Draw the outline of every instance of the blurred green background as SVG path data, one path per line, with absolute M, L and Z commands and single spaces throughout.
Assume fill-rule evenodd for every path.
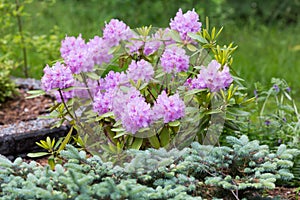
M 224 27 L 223 33 L 220 38 L 220 44 L 228 44 L 233 41 L 239 48 L 234 54 L 233 68 L 237 71 L 240 76 L 246 80 L 245 84 L 250 88 L 249 92 L 253 91 L 255 82 L 259 81 L 267 86 L 273 76 L 286 79 L 295 95 L 300 99 L 300 83 L 298 79 L 300 72 L 300 29 L 299 20 L 300 0 L 183 0 L 155 0 L 149 1 L 139 0 L 31 0 L 19 0 L 19 3 L 25 5 L 21 15 L 24 34 L 27 41 L 29 76 L 39 79 L 43 74 L 42 69 L 47 63 L 51 64 L 55 59 L 59 59 L 59 50 L 60 40 L 67 36 L 77 36 L 81 33 L 84 38 L 88 39 L 96 35 L 100 35 L 106 21 L 115 18 L 122 20 L 132 28 L 148 25 L 155 27 L 166 27 L 180 7 L 184 12 L 194 8 L 200 16 L 200 20 L 205 24 L 205 16 L 209 17 L 211 26 Z M 9 55 L 12 59 L 21 61 L 17 64 L 22 66 L 22 49 L 15 43 L 9 44 L 14 41 L 5 36 L 17 33 L 16 19 L 12 18 L 10 26 L 1 26 L 0 39 L 0 55 L 4 55 L 9 51 L 14 52 Z M 22 70 L 18 68 L 12 72 L 14 76 L 23 76 Z M 14 4 L 18 0 L 0 0 L 0 2 L 10 2 Z M 1 14 L 8 12 L 0 8 Z

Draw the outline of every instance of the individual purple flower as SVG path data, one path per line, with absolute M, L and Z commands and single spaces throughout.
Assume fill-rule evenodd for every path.
M 287 121 L 286 117 L 283 117 L 282 120 L 285 124 Z
M 274 84 L 273 87 L 274 90 L 278 93 L 280 89 L 279 88 L 277 84 Z
M 163 118 L 164 122 L 165 123 L 166 123 L 177 120 L 185 115 L 185 106 L 184 102 L 180 99 L 179 94 L 177 93 L 171 96 L 167 96 L 166 92 L 164 90 L 158 97 L 155 104 L 154 103 L 153 109 L 154 115 L 154 119 L 158 119 Z
M 194 11 L 194 9 L 191 11 L 186 12 L 188 13 L 183 14 L 181 9 L 179 9 L 179 10 L 174 18 L 174 19 L 175 20 L 171 19 L 170 26 L 172 30 L 174 30 L 178 31 L 183 41 L 191 42 L 192 41 L 190 37 L 187 34 L 190 32 L 195 33 L 200 31 L 201 29 L 202 24 L 199 22 L 199 18 L 198 14 Z
M 164 52 L 161 57 L 161 64 L 165 72 L 169 73 L 174 72 L 176 73 L 177 72 L 187 71 L 189 66 L 189 56 L 184 53 L 186 53 L 184 49 L 176 46 L 169 46 Z
M 88 50 L 91 54 L 93 60 L 95 64 L 100 65 L 103 63 L 107 63 L 112 59 L 113 55 L 111 54 L 109 54 L 110 46 L 108 42 L 97 36 L 94 37 L 94 38 L 90 40 L 87 44 L 88 48 Z
M 113 89 L 111 89 L 106 91 L 102 93 L 100 89 L 96 95 L 95 94 L 93 105 L 93 110 L 99 114 L 100 115 L 104 114 L 104 113 L 112 111 L 113 100 L 116 91 Z
M 88 72 L 93 70 L 94 64 L 93 58 L 91 53 L 90 53 L 87 45 L 81 37 L 79 34 L 78 38 L 72 37 L 67 37 L 62 41 L 61 50 L 60 48 L 62 58 L 63 58 L 65 63 L 70 69 L 74 74 L 78 74 L 81 72 Z
M 74 85 L 74 80 L 72 74 L 72 73 L 69 68 L 66 67 L 66 66 L 59 62 L 57 62 L 51 67 L 48 66 L 50 65 L 46 65 L 46 66 L 44 69 L 44 75 L 41 80 L 42 88 L 44 90 L 47 92 L 48 92 L 53 89 L 65 89 L 70 87 Z
M 256 89 L 252 92 L 254 93 L 254 96 L 257 100 L 258 98 L 258 93 Z
M 266 126 L 270 126 L 271 122 L 270 120 L 265 120 L 265 124 Z
M 142 59 L 143 60 L 137 61 L 132 61 L 127 70 L 127 74 L 128 78 L 136 82 L 139 80 L 143 81 L 148 82 L 153 78 L 154 72 L 152 65 L 148 62 Z
M 233 79 L 231 75 L 230 74 L 229 69 L 226 65 L 224 66 L 222 71 L 220 71 L 221 67 L 221 63 L 220 65 L 216 60 L 212 60 L 208 65 L 207 67 L 202 66 L 200 72 L 197 76 L 197 77 L 191 80 L 189 80 L 189 83 L 185 83 L 192 89 L 204 89 L 208 88 L 211 92 L 215 92 L 225 88 L 229 86 L 232 83 Z
M 287 87 L 286 90 L 289 94 L 291 92 L 291 88 L 289 87 Z
M 148 127 L 152 123 L 153 113 L 150 107 L 150 104 L 146 103 L 145 99 L 141 96 L 140 92 L 135 89 L 136 88 L 132 88 L 127 92 L 129 93 L 118 92 L 115 97 L 114 99 L 113 106 L 113 111 L 116 117 L 116 119 L 120 119 L 124 128 L 127 130 L 125 131 L 135 134 L 139 129 Z
M 129 26 L 128 26 L 123 22 L 116 19 L 112 19 L 109 23 L 105 25 L 105 27 L 103 31 L 103 39 L 109 42 L 110 46 L 117 46 L 121 40 L 127 40 L 133 36 L 133 34 Z

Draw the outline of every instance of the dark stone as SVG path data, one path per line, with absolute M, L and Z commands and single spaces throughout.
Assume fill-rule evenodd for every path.
M 14 141 L 12 136 L 10 135 L 5 135 L 1 137 L 0 138 L 0 154 L 5 155 L 14 154 Z
M 70 127 L 68 126 L 62 126 L 62 127 L 50 129 L 51 128 L 45 128 L 41 130 L 24 133 L 21 133 L 13 135 L 5 135 L 0 137 L 0 154 L 1 154 L 7 157 L 14 158 L 18 157 L 18 156 L 22 157 L 26 157 L 26 153 L 41 151 L 46 151 L 40 147 L 35 143 L 41 141 L 39 140 L 44 140 L 49 136 L 51 139 L 56 138 L 56 142 L 60 137 L 62 137 L 66 136 L 70 129 Z

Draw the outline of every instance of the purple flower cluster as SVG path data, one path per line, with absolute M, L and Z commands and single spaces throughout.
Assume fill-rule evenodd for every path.
M 105 62 L 106 63 L 107 63 L 112 59 L 113 55 L 111 54 L 109 54 L 110 47 L 110 43 L 102 38 L 95 36 L 94 38 L 90 40 L 87 44 L 88 48 L 88 50 L 91 54 L 93 60 L 95 64 L 100 65 Z
M 153 110 L 155 114 L 154 116 L 156 120 L 157 119 L 163 118 L 164 122 L 165 123 L 166 123 L 177 120 L 185 115 L 185 106 L 184 102 L 180 99 L 179 94 L 177 93 L 173 95 L 168 97 L 165 91 L 163 91 L 158 97 L 153 107 Z
M 74 80 L 72 74 L 72 72 L 66 66 L 59 62 L 57 62 L 51 67 L 50 68 L 47 64 L 46 67 L 44 69 L 44 75 L 41 80 L 42 88 L 44 90 L 47 92 L 53 89 L 63 89 L 68 88 L 74 85 Z
M 176 46 L 170 46 L 167 48 L 166 49 L 161 57 L 161 64 L 165 72 L 169 73 L 174 72 L 176 73 L 177 72 L 187 71 L 189 66 L 189 56 L 184 53 L 186 53 L 184 49 L 181 48 Z
M 188 79 L 186 85 L 187 85 L 192 89 L 204 89 L 208 88 L 211 92 L 215 92 L 225 88 L 229 86 L 232 83 L 233 79 L 229 71 L 229 69 L 227 65 L 223 66 L 223 70 L 220 71 L 221 67 L 221 63 L 220 65 L 216 60 L 212 60 L 208 65 L 207 67 L 202 66 L 202 67 L 199 74 L 198 74 L 196 78 L 192 79 Z
M 128 78 L 136 82 L 139 80 L 146 82 L 148 82 L 153 78 L 154 72 L 152 65 L 148 62 L 142 59 L 143 60 L 137 61 L 132 61 L 127 70 L 127 74 Z
M 106 112 L 112 111 L 113 100 L 118 90 L 119 86 L 124 85 L 128 86 L 128 80 L 127 75 L 123 72 L 119 73 L 119 72 L 110 71 L 106 76 L 105 78 L 99 80 L 101 86 L 97 87 L 98 91 L 95 95 L 95 96 L 93 104 L 94 111 L 100 114 L 101 115 L 105 113 Z
M 128 80 L 127 75 L 123 72 L 118 72 L 110 71 L 106 76 L 104 79 L 100 79 L 100 89 L 105 90 L 115 89 L 116 88 L 121 85 L 128 85 Z
M 82 72 L 88 72 L 93 71 L 94 65 L 101 65 L 108 62 L 112 59 L 113 55 L 110 54 L 109 51 L 112 47 L 118 45 L 121 40 L 127 40 L 133 36 L 133 33 L 127 25 L 121 21 L 114 19 L 112 19 L 105 27 L 103 31 L 103 38 L 96 36 L 87 43 L 82 39 L 81 34 L 77 37 L 67 37 L 62 41 L 60 51 L 65 63 L 72 72 L 74 74 L 78 74 Z
M 158 97 L 152 109 L 150 105 L 136 88 L 131 87 L 126 93 L 117 88 L 112 88 L 104 92 L 99 91 L 95 96 L 93 105 L 94 111 L 101 115 L 107 112 L 111 111 L 115 114 L 116 120 L 121 120 L 122 124 L 126 131 L 135 134 L 139 129 L 143 128 L 148 127 L 156 120 L 163 119 L 164 123 L 167 123 L 179 119 L 185 115 L 185 104 L 180 98 L 178 94 L 173 95 L 168 97 L 164 90 Z
M 127 94 L 120 91 L 118 91 L 114 97 L 113 107 L 113 111 L 116 117 L 116 119 L 121 120 L 123 125 L 126 130 L 127 131 L 134 134 L 135 133 L 140 129 L 142 128 L 149 127 L 153 120 L 153 112 L 151 108 L 150 109 L 150 104 L 146 103 L 145 99 L 141 96 L 140 92 L 134 88 L 130 88 L 130 89 Z
M 104 114 L 104 113 L 112 111 L 112 106 L 113 100 L 116 90 L 114 89 L 110 89 L 103 93 L 100 91 L 96 94 L 94 98 L 93 109 L 96 112 L 100 115 Z
M 78 74 L 81 72 L 85 72 L 92 71 L 93 69 L 94 63 L 93 58 L 91 54 L 87 45 L 80 35 L 77 38 L 73 37 L 66 37 L 62 42 L 60 52 L 61 50 L 61 55 L 64 60 L 65 63 L 70 69 L 74 74 Z
M 61 90 L 74 86 L 74 82 L 75 82 L 73 78 L 72 73 L 69 68 L 59 62 L 56 62 L 51 68 L 47 65 L 44 69 L 44 75 L 41 80 L 42 88 L 44 90 L 47 92 L 51 92 L 51 90 L 56 89 L 61 89 Z M 72 98 L 73 96 L 73 92 L 72 90 L 70 91 L 62 91 L 63 98 L 66 100 Z M 55 90 L 55 95 L 57 99 L 58 102 L 61 102 L 60 92 L 56 91 Z
M 190 42 L 191 40 L 191 38 L 186 34 L 190 32 L 195 33 L 201 30 L 202 23 L 198 22 L 199 18 L 198 14 L 194 11 L 194 9 L 191 11 L 186 12 L 188 13 L 183 14 L 181 9 L 180 8 L 178 12 L 177 12 L 175 17 L 173 21 L 173 19 L 171 19 L 170 26 L 172 30 L 174 30 L 178 31 L 180 35 L 182 40 Z
M 128 26 L 123 22 L 116 19 L 112 19 L 109 23 L 105 25 L 105 27 L 103 31 L 103 39 L 109 42 L 111 46 L 117 46 L 121 40 L 127 40 L 133 37 L 133 33 L 130 28 L 129 26 Z

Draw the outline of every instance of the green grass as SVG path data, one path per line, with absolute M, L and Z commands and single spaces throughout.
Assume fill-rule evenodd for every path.
M 24 21 L 25 26 L 33 35 L 48 34 L 53 26 L 58 26 L 60 30 L 59 38 L 61 39 L 66 35 L 77 35 L 81 33 L 85 39 L 101 34 L 101 30 L 104 26 L 104 22 L 108 21 L 112 18 L 118 18 L 124 21 L 132 27 L 143 25 L 164 26 L 168 25 L 169 21 L 175 14 L 180 6 L 185 10 L 194 7 L 188 3 L 179 1 L 175 4 L 171 4 L 164 1 L 155 1 L 155 3 L 148 3 L 143 2 L 143 6 L 139 6 L 143 1 L 123 1 L 119 0 L 109 1 L 97 1 L 93 0 L 87 1 L 66 1 L 58 0 L 54 5 L 50 5 L 42 1 L 35 1 L 26 9 L 34 18 L 34 20 Z M 279 26 L 267 27 L 263 25 L 234 25 L 238 23 L 228 23 L 224 25 L 223 35 L 221 39 L 224 44 L 232 41 L 238 46 L 238 50 L 234 53 L 234 59 L 233 68 L 237 71 L 240 76 L 246 80 L 246 84 L 252 91 L 254 87 L 254 83 L 258 81 L 264 84 L 269 84 L 272 77 L 277 77 L 286 79 L 296 95 L 300 100 L 300 83 L 298 80 L 300 69 L 300 52 L 299 48 L 300 42 L 300 26 L 292 25 L 285 28 L 279 28 Z M 42 70 L 46 63 L 40 60 L 33 49 L 29 54 L 29 60 L 31 68 L 30 73 L 32 77 L 39 78 L 43 75 Z M 20 76 L 22 71 L 18 69 L 12 74 Z M 214 20 L 221 24 L 217 19 L 213 19 L 212 24 Z M 59 52 L 59 48 L 52 51 Z M 201 19 L 205 18 L 201 14 Z M 298 46 L 298 50 L 294 50 Z
M 270 27 L 260 26 L 253 28 L 249 26 L 241 27 L 225 27 L 223 34 L 226 41 L 233 41 L 238 47 L 237 51 L 234 54 L 233 68 L 237 71 L 240 76 L 246 80 L 246 84 L 249 88 L 254 89 L 254 82 L 260 82 L 265 85 L 269 85 L 272 77 L 282 78 L 285 79 L 292 89 L 294 94 L 300 99 L 299 93 L 300 89 L 299 75 L 300 73 L 300 51 L 299 47 L 300 43 L 300 25 L 296 26 L 292 26 L 282 29 L 278 27 Z

